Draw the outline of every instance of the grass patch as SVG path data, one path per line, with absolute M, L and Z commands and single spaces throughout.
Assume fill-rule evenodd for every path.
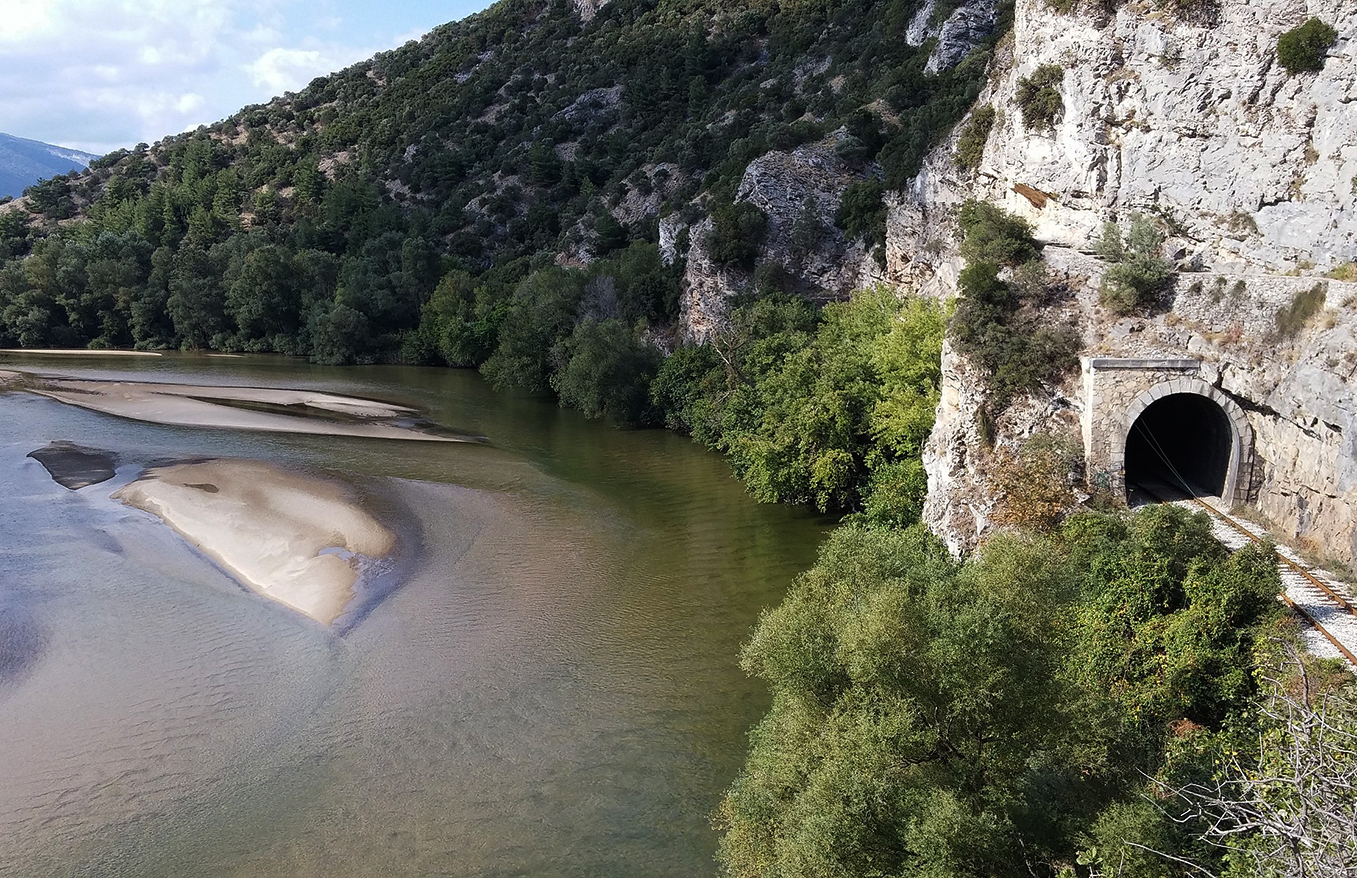
M 1298 292 L 1288 306 L 1278 311 L 1275 317 L 1276 334 L 1279 339 L 1291 338 L 1298 334 L 1323 308 L 1327 292 L 1327 284 L 1319 283 L 1307 290 Z

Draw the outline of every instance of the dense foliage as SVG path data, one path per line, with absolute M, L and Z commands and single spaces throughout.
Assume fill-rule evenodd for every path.
M 1044 381 L 1058 380 L 1076 364 L 1081 341 L 1071 321 L 1061 319 L 1055 305 L 1070 294 L 1067 288 L 1047 272 L 1028 223 L 992 204 L 971 201 L 962 205 L 958 218 L 964 237 L 959 250 L 968 263 L 957 280 L 961 293 L 949 333 L 957 349 L 983 370 L 993 406 L 1002 411 L 1015 395 L 1033 389 Z M 1006 278 L 1000 278 L 1003 269 L 1009 270 Z
M 893 291 L 885 287 L 858 293 L 851 302 L 829 304 L 820 315 L 796 299 L 758 299 L 736 310 L 728 327 L 707 347 L 681 350 L 664 364 L 655 384 L 655 399 L 673 426 L 726 453 L 755 496 L 763 500 L 812 504 L 823 511 L 861 512 L 873 520 L 906 525 L 918 520 L 926 488 L 920 457 L 932 424 L 939 390 L 941 345 L 946 315 L 936 303 L 914 298 L 901 303 Z
M 1276 615 L 1277 572 L 1266 550 L 1249 549 L 1230 555 L 1214 540 L 1205 518 L 1159 506 L 1127 520 L 1107 515 L 1078 515 L 1050 538 L 994 539 L 973 559 L 959 564 L 924 531 L 849 525 L 832 534 L 816 566 L 799 580 L 782 606 L 765 614 L 744 653 L 744 667 L 769 682 L 773 708 L 751 735 L 750 759 L 721 806 L 722 862 L 732 876 L 926 875 L 1053 876 L 1079 862 L 1122 874 L 1169 875 L 1174 867 L 1136 845 L 1211 862 L 1215 855 L 1143 798 L 1155 778 L 1172 781 L 1209 769 L 1211 741 L 1248 734 L 1258 636 Z
M 1289 73 L 1310 72 L 1322 70 L 1329 50 L 1337 39 L 1336 29 L 1319 19 L 1312 17 L 1300 26 L 1286 32 L 1279 37 L 1277 45 L 1277 60 Z

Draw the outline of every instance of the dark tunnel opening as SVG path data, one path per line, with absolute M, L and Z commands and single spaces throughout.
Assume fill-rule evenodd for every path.
M 1184 393 L 1163 397 L 1147 407 L 1137 419 L 1128 436 L 1124 461 L 1127 486 L 1142 485 L 1148 488 L 1165 487 L 1194 496 L 1222 496 L 1230 463 L 1233 434 L 1230 418 L 1222 408 L 1211 399 L 1197 394 Z

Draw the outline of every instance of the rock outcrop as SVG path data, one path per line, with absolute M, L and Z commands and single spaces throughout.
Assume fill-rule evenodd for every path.
M 1357 556 L 1357 406 L 1351 385 L 1357 373 L 1357 286 L 1321 277 L 1357 260 L 1357 8 L 1343 0 L 1223 0 L 1212 23 L 1184 21 L 1150 3 L 1128 3 L 1111 15 L 1059 14 L 1043 0 L 1019 0 L 1012 39 L 1002 42 L 980 103 L 994 106 L 999 115 L 976 173 L 964 176 L 954 164 L 955 137 L 934 152 L 908 192 L 891 203 L 887 237 L 888 276 L 943 296 L 953 293 L 957 276 L 954 207 L 970 197 L 994 201 L 1033 222 L 1052 267 L 1072 279 L 1087 352 L 1096 356 L 1193 358 L 1202 361 L 1202 376 L 1246 410 L 1256 446 L 1250 502 L 1288 534 L 1346 560 Z M 926 520 L 957 552 L 966 550 L 991 529 L 996 498 L 989 482 L 990 445 L 1003 452 L 1038 430 L 1071 433 L 1084 409 L 1079 376 L 1014 404 L 991 424 L 984 413 L 983 382 L 964 359 L 949 349 L 944 354 L 944 386 L 936 427 L 924 459 L 931 480 Z M 1170 249 L 1183 269 L 1160 306 L 1133 318 L 1119 318 L 1098 306 L 1096 290 L 1103 266 L 1080 252 L 1107 220 L 1122 220 L 1137 212 L 1158 216 L 1175 236 Z M 1288 74 L 1275 60 L 1277 36 L 1316 15 L 1337 29 L 1339 37 L 1319 73 Z M 1049 131 L 1026 128 L 1015 99 L 1020 80 L 1047 63 L 1063 66 L 1062 113 Z M 1325 307 L 1294 334 L 1279 334 L 1275 316 L 1316 284 L 1324 283 Z
M 925 73 L 935 74 L 955 67 L 979 44 L 993 33 L 998 21 L 998 0 L 979 0 L 960 6 L 947 18 L 938 31 L 936 44 L 925 66 Z
M 586 22 L 592 20 L 599 10 L 607 4 L 609 0 L 572 0 L 575 7 L 582 20 Z
M 822 141 L 801 146 L 789 152 L 770 152 L 749 163 L 738 189 L 736 199 L 754 204 L 768 216 L 767 234 L 760 251 L 760 262 L 778 266 L 779 283 L 816 301 L 843 298 L 855 290 L 884 279 L 886 274 L 860 241 L 849 241 L 833 222 L 845 189 L 859 177 L 834 152 L 844 133 L 839 132 Z M 706 248 L 712 221 L 706 218 L 688 230 L 690 242 L 681 293 L 681 323 L 690 339 L 704 341 L 728 311 L 728 298 L 750 287 L 753 281 L 750 273 L 714 265 Z M 685 226 L 678 216 L 670 216 L 660 222 L 660 247 L 667 259 L 678 258 L 677 239 Z

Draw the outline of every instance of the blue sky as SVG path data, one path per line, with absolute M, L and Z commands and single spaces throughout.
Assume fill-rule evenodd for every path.
M 465 17 L 490 5 L 490 0 L 405 0 L 387 3 L 355 0 L 0 0 L 0 132 L 99 153 L 156 139 L 223 118 L 242 107 L 306 85 L 311 79 L 421 36 L 439 24 Z

